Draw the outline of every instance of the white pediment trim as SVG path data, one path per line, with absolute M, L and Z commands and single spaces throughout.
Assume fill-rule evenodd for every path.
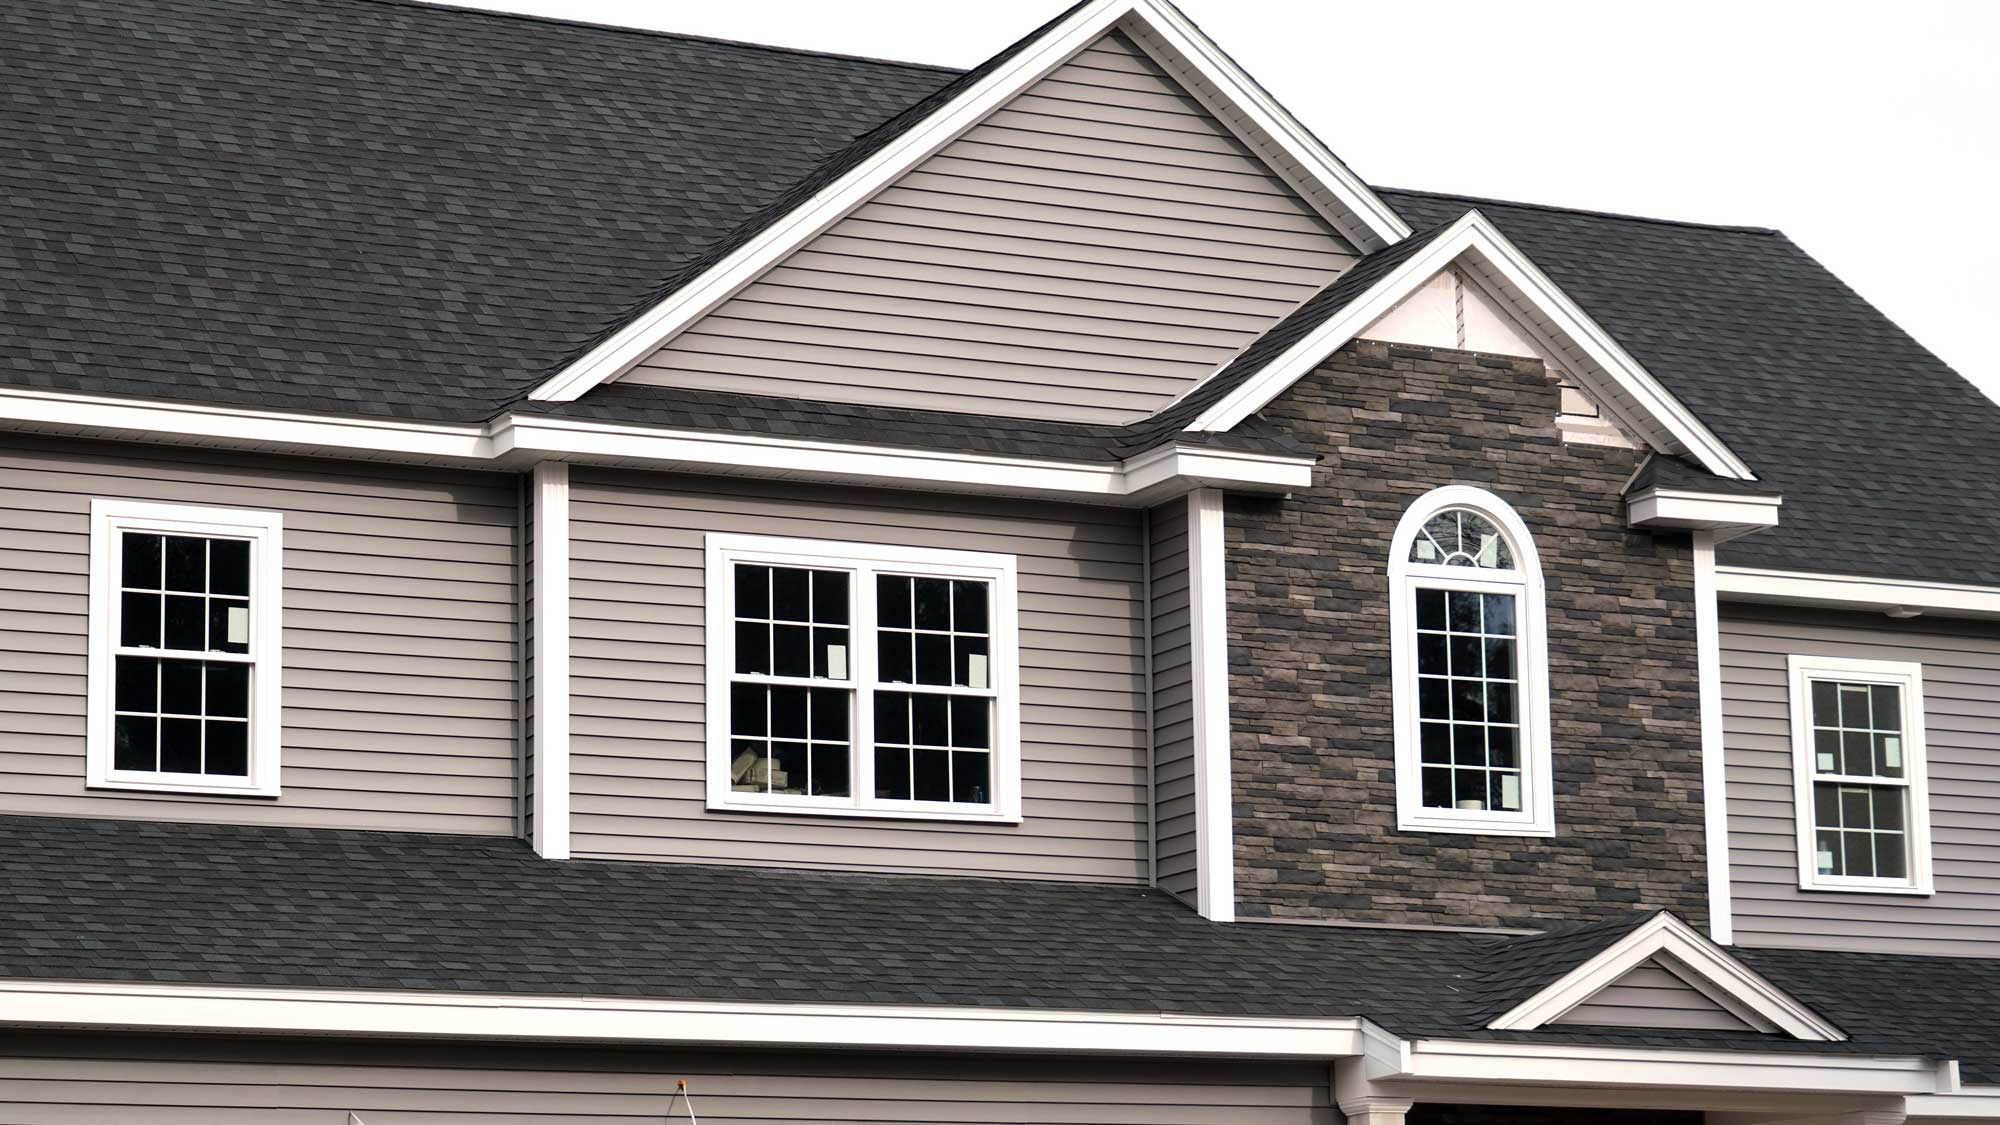
M 1193 93 L 1338 231 L 1364 253 L 1407 238 L 1411 231 L 1392 209 L 1167 0 L 1089 0 L 940 107 L 650 308 L 530 393 L 533 400 L 571 401 L 623 373 L 791 254 L 1108 32 L 1120 30 Z
M 1763 978 L 1721 947 L 1671 914 L 1661 912 L 1603 951 L 1489 1023 L 1491 1030 L 1527 1031 L 1543 1027 L 1587 1001 L 1640 966 L 1656 960 L 1693 987 L 1754 1026 L 1768 1026 L 1799 1041 L 1844 1042 L 1846 1033 Z
M 1492 299 L 1517 314 L 1517 326 L 1549 353 L 1560 357 L 1573 378 L 1625 428 L 1661 452 L 1691 455 L 1711 472 L 1729 479 L 1755 479 L 1749 468 L 1691 411 L 1579 307 L 1484 215 L 1473 209 L 1387 273 L 1359 297 L 1200 414 L 1186 429 L 1198 432 L 1227 431 L 1253 415 L 1342 346 L 1357 338 L 1438 273 L 1456 267 L 1465 271 Z

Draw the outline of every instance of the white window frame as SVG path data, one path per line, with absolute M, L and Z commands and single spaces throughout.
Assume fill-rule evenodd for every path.
M 707 751 L 707 808 L 718 811 L 807 813 L 822 816 L 1012 823 L 1021 822 L 1018 608 L 1015 556 L 1005 554 L 720 533 L 705 536 L 705 728 Z M 735 665 L 734 578 L 737 564 L 844 570 L 852 573 L 849 679 L 819 681 L 824 686 L 852 689 L 849 797 L 736 792 L 731 786 L 729 700 Z M 993 800 L 984 806 L 874 798 L 873 693 L 879 690 L 954 694 L 954 688 L 876 683 L 876 578 L 878 574 L 982 580 L 990 583 L 989 634 L 989 690 L 995 710 L 989 777 Z M 803 684 L 810 681 L 785 679 L 774 682 Z
M 279 797 L 280 791 L 282 652 L 282 517 L 279 513 L 98 498 L 92 500 L 86 741 L 86 785 L 91 788 L 164 792 L 210 796 Z M 252 668 L 248 723 L 249 771 L 241 780 L 155 771 L 121 771 L 113 768 L 115 657 L 127 655 L 174 659 L 178 650 L 120 648 L 121 576 L 120 536 L 127 532 L 241 539 L 251 542 L 249 653 L 178 653 L 189 660 L 245 663 Z
M 1791 654 L 1788 661 L 1799 885 L 1801 890 L 1900 895 L 1929 895 L 1934 893 L 1922 669 L 1921 663 Z M 1909 852 L 1906 879 L 1821 875 L 1816 862 L 1816 808 L 1812 791 L 1816 780 L 1842 781 L 1844 775 L 1816 775 L 1813 753 L 1811 684 L 1818 680 L 1898 686 L 1902 702 L 1905 774 L 1903 786 L 1909 795 L 1905 831 Z M 1874 787 L 1895 784 L 1894 780 L 1856 777 L 1853 784 Z
M 1475 486 L 1455 485 L 1437 488 L 1409 505 L 1391 540 L 1389 566 L 1391 644 L 1398 827 L 1399 831 L 1539 837 L 1555 836 L 1555 823 L 1544 582 L 1532 536 L 1513 508 L 1497 495 Z M 1415 597 L 1419 588 L 1516 595 L 1517 712 L 1522 770 L 1522 809 L 1517 812 L 1425 808 L 1422 798 Z M 1445 509 L 1469 509 L 1491 520 L 1506 536 L 1517 566 L 1510 572 L 1407 561 L 1417 535 L 1427 521 Z

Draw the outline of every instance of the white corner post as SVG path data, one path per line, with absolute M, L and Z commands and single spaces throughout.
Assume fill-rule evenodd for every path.
M 569 535 L 570 471 L 567 463 L 544 461 L 534 467 L 532 519 L 533 705 L 531 769 L 533 773 L 532 842 L 537 854 L 552 860 L 570 857 L 570 692 Z
M 1693 532 L 1693 592 L 1695 600 L 1700 739 L 1705 817 L 1705 841 L 1711 938 L 1720 945 L 1733 943 L 1732 913 L 1718 587 L 1715 557 L 1716 534 L 1712 531 Z
M 1402 1044 L 1388 1044 L 1377 1041 L 1370 1044 L 1370 1052 L 1357 1057 L 1337 1060 L 1333 1063 L 1331 1088 L 1334 1100 L 1348 1125 L 1404 1125 L 1414 1100 L 1381 1093 L 1369 1078 L 1373 1050 L 1384 1048 L 1400 1049 Z
M 1188 550 L 1193 747 L 1195 771 L 1197 910 L 1205 918 L 1225 922 L 1234 920 L 1233 821 L 1230 734 L 1223 498 L 1220 489 L 1200 489 L 1188 494 Z

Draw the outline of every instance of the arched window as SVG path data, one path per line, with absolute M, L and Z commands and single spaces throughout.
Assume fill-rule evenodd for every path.
M 1526 527 L 1505 500 L 1474 486 L 1447 486 L 1425 495 L 1409 508 L 1396 529 L 1389 562 L 1399 829 L 1405 830 L 1524 835 L 1554 834 L 1543 583 L 1536 551 Z

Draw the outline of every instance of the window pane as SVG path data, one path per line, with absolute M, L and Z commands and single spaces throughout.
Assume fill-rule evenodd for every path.
M 211 598 L 208 603 L 208 650 L 235 653 L 247 653 L 249 649 L 249 611 L 247 602 L 231 599 Z
M 1462 766 L 1482 767 L 1486 765 L 1485 727 L 1477 724 L 1458 724 L 1453 726 L 1453 757 L 1455 764 Z
M 774 624 L 771 628 L 771 675 L 803 678 L 810 677 L 812 665 L 811 631 L 806 625 Z
M 1841 823 L 1848 828 L 1865 828 L 1872 826 L 1872 793 L 1866 788 L 1844 788 L 1841 792 Z
M 1840 813 L 1839 790 L 1837 786 L 1824 783 L 1816 783 L 1813 788 L 1815 825 L 1822 827 L 1837 827 L 1840 823 Z
M 912 752 L 914 799 L 921 801 L 947 802 L 951 797 L 950 777 L 950 751 L 918 749 Z
M 1449 681 L 1435 678 L 1424 678 L 1419 681 L 1419 712 L 1421 717 L 1428 719 L 1450 719 L 1450 701 Z
M 990 748 L 991 700 L 960 697 L 951 700 L 951 745 L 957 748 L 985 749 Z
M 909 577 L 885 577 L 877 578 L 877 615 L 880 626 L 888 628 L 910 628 L 912 621 L 911 615 L 912 581 Z
M 210 540 L 210 556 L 209 591 L 215 594 L 246 597 L 250 594 L 250 565 L 251 545 L 247 540 Z
M 849 574 L 839 571 L 815 571 L 812 575 L 813 591 L 812 615 L 815 622 L 824 624 L 845 625 L 849 623 Z
M 884 630 L 877 637 L 878 675 L 883 682 L 894 683 L 911 683 L 914 679 L 914 664 L 913 659 L 914 639 L 911 633 Z
M 740 564 L 735 568 L 736 600 L 736 616 L 742 618 L 769 618 L 769 599 L 770 567 Z
M 173 591 L 206 592 L 206 540 L 186 537 L 168 537 L 165 542 L 165 588 Z
M 1425 632 L 1417 634 L 1418 670 L 1420 674 L 1439 675 L 1448 675 L 1449 638 L 1445 634 Z
M 1875 835 L 1875 873 L 1877 877 L 1895 879 L 1907 879 L 1908 875 L 1906 836 L 1899 832 L 1884 832 Z
M 809 770 L 809 752 L 805 743 L 774 740 L 771 744 L 771 753 L 769 773 L 770 791 L 775 794 L 804 795 L 808 794 Z
M 989 640 L 986 636 L 957 636 L 952 639 L 954 654 L 953 684 L 959 686 L 981 689 L 986 689 L 991 686 L 988 648 Z
M 1512 723 L 1516 721 L 1516 698 L 1518 690 L 1517 684 L 1512 682 L 1489 682 L 1486 686 L 1487 721 L 1494 723 Z
M 985 582 L 959 580 L 953 583 L 954 613 L 954 630 L 961 633 L 974 633 L 983 634 L 988 632 L 988 588 Z
M 850 759 L 847 745 L 813 744 L 811 759 L 811 793 L 816 796 L 843 797 L 850 796 Z
M 770 626 L 761 622 L 738 622 L 735 627 L 736 641 L 735 669 L 738 673 L 753 674 L 767 674 L 771 671 L 770 656 Z
M 759 740 L 736 739 L 732 743 L 732 762 L 731 766 L 732 790 L 742 792 L 764 792 L 768 790 L 769 748 L 766 742 Z
M 1488 802 L 1491 809 L 1509 812 L 1521 812 L 1521 796 L 1520 775 L 1514 772 L 1495 771 L 1488 774 L 1489 784 Z
M 1481 638 L 1475 635 L 1450 635 L 1449 640 L 1452 675 L 1460 677 L 1479 677 L 1484 675 L 1484 644 Z
M 209 775 L 243 777 L 248 774 L 248 724 L 244 722 L 212 719 L 204 722 L 205 736 L 204 773 Z
M 1842 841 L 1844 850 L 1844 874 L 1851 877 L 1874 877 L 1876 873 L 1873 854 L 1873 838 L 1870 832 L 1844 832 Z
M 151 772 L 157 771 L 157 720 L 149 716 L 118 716 L 114 722 L 113 768 L 117 770 Z
M 1873 823 L 1877 828 L 1900 832 L 1904 827 L 1904 790 L 1892 787 L 1882 787 L 1873 790 Z
M 918 633 L 915 637 L 915 683 L 946 686 L 952 683 L 951 637 L 945 635 L 930 633 Z
M 910 724 L 909 719 L 910 696 L 906 693 L 886 692 L 876 692 L 874 707 L 874 734 L 877 742 L 904 745 L 909 743 Z
M 1422 772 L 1422 802 L 1425 808 L 1452 808 L 1451 789 L 1451 781 L 1452 771 L 1447 767 L 1425 767 Z
M 808 723 L 807 692 L 804 688 L 782 687 L 767 687 L 770 694 L 770 713 L 771 733 L 774 738 L 805 740 L 808 736 Z
M 118 711 L 155 712 L 158 698 L 157 685 L 159 661 L 140 657 L 118 657 L 115 662 L 114 681 L 114 709 Z
M 963 803 L 984 804 L 989 802 L 989 754 L 984 752 L 968 752 L 958 751 L 951 754 L 952 790 L 951 798 L 954 802 Z
M 909 800 L 912 796 L 909 751 L 903 748 L 878 747 L 875 753 L 875 789 L 877 798 L 893 800 Z
M 849 634 L 846 628 L 815 627 L 812 631 L 813 643 L 813 666 L 812 673 L 815 678 L 846 679 L 848 675 Z
M 199 719 L 163 718 L 160 722 L 160 771 L 176 773 L 196 773 L 200 772 L 202 723 Z
M 205 651 L 207 647 L 205 634 L 206 614 L 206 598 L 186 596 L 167 596 L 165 609 L 164 648 L 193 651 Z
M 771 574 L 772 592 L 772 615 L 774 619 L 801 622 L 809 621 L 810 584 L 808 571 L 797 568 L 772 568 Z
M 1822 830 L 1816 833 L 1815 846 L 1815 866 L 1818 874 L 1836 876 L 1845 874 L 1844 857 L 1840 839 L 1841 832 Z
M 1512 636 L 1515 632 L 1515 597 L 1510 594 L 1487 594 L 1483 596 L 1484 620 L 1484 631 L 1489 634 Z
M 1421 760 L 1426 763 L 1448 764 L 1451 759 L 1451 728 L 1449 724 L 1438 722 L 1422 722 L 1420 726 Z
M 948 746 L 948 701 L 946 697 L 931 695 L 916 695 L 911 697 L 912 721 L 912 743 L 921 746 Z
M 1453 786 L 1455 807 L 1470 811 L 1483 810 L 1487 807 L 1486 796 L 1486 773 L 1482 770 L 1459 770 L 1455 772 Z
M 1483 684 L 1476 680 L 1453 679 L 1452 683 L 1452 718 L 1461 721 L 1484 722 L 1487 717 L 1484 702 Z
M 155 590 L 162 588 L 162 536 L 127 532 L 121 535 L 121 586 Z
M 1496 767 L 1517 768 L 1521 765 L 1518 755 L 1517 736 L 1517 728 L 1502 726 L 1488 727 L 1489 764 Z
M 915 582 L 915 622 L 918 629 L 949 630 L 951 626 L 950 610 L 951 582 L 945 579 L 917 578 Z
M 1445 592 L 1439 590 L 1419 589 L 1416 594 L 1418 628 L 1428 630 L 1445 630 L 1447 623 Z
M 1902 777 L 1904 772 L 1902 735 L 1894 733 L 1878 733 L 1873 736 L 1875 773 L 1879 776 L 1890 777 Z
M 205 679 L 205 714 L 214 717 L 246 718 L 248 714 L 250 669 L 248 665 L 238 664 L 213 663 L 206 666 Z
M 1850 775 L 1867 776 L 1872 775 L 1873 744 L 1870 735 L 1864 730 L 1846 730 L 1842 732 L 1843 758 L 1842 772 Z
M 1486 676 L 1497 679 L 1511 679 L 1515 677 L 1514 655 L 1515 641 L 1508 639 L 1488 638 L 1485 643 Z
M 734 735 L 764 736 L 769 734 L 767 712 L 768 688 L 762 685 L 742 684 L 732 684 L 731 691 L 730 731 Z
M 190 661 L 162 661 L 160 693 L 162 713 L 197 716 L 202 714 L 202 663 Z
M 811 691 L 810 712 L 811 738 L 816 741 L 845 743 L 850 740 L 849 693 L 844 690 L 819 689 Z
M 1829 681 L 1817 680 L 1811 683 L 1812 712 L 1812 723 L 1817 726 L 1839 726 L 1838 693 L 1837 685 Z
M 121 615 L 120 644 L 126 647 L 147 648 L 160 648 L 160 620 L 162 601 L 158 594 L 128 593 L 121 594 Z
M 1448 604 L 1450 627 L 1453 632 L 1479 632 L 1481 627 L 1481 595 L 1460 591 L 1449 591 Z
M 1901 726 L 1900 689 L 1893 685 L 1873 685 L 1871 689 L 1871 714 L 1873 730 L 1899 733 Z
M 1837 730 L 1815 730 L 1814 735 L 1814 768 L 1817 772 L 1831 774 L 1840 773 L 1840 736 Z

